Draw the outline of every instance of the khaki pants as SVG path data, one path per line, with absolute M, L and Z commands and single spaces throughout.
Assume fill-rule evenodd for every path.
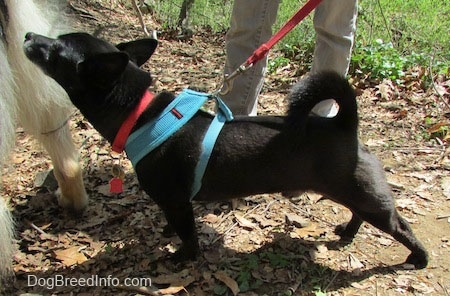
M 313 73 L 325 70 L 333 70 L 345 76 L 348 70 L 353 44 L 357 11 L 357 0 L 323 0 L 315 10 L 314 19 L 314 26 L 316 33 L 316 40 L 314 57 L 311 69 Z M 227 54 L 224 73 L 228 74 L 237 69 L 254 51 L 258 47 L 272 36 L 272 26 L 275 22 L 279 4 L 279 0 L 234 0 L 230 28 L 226 36 L 226 50 Z M 232 90 L 222 97 L 234 114 L 256 115 L 257 99 L 263 85 L 267 62 L 265 57 L 245 73 L 234 79 Z M 323 108 L 330 109 L 332 105 L 328 104 Z M 328 111 L 315 112 L 320 114 Z

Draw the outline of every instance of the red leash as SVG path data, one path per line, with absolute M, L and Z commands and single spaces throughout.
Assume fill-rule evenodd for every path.
M 265 43 L 263 44 L 257 49 L 254 52 L 247 60 L 245 63 L 248 65 L 254 64 L 260 60 L 267 55 L 268 51 L 278 42 L 312 11 L 320 4 L 321 0 L 309 0 L 304 6 L 300 8 L 296 14 L 290 18 L 282 28 Z
M 255 50 L 251 56 L 236 70 L 225 78 L 224 83 L 224 87 L 227 83 L 225 90 L 221 89 L 219 94 L 226 94 L 231 88 L 231 80 L 235 78 L 238 75 L 252 67 L 256 63 L 266 56 L 270 49 L 278 42 L 289 32 L 313 10 L 320 4 L 321 0 L 309 0 L 304 6 L 299 9 L 296 14 L 292 16 L 278 32 L 274 35 L 265 43 Z

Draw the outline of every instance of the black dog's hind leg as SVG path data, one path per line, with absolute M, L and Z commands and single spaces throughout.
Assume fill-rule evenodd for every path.
M 428 263 L 428 255 L 426 250 L 420 241 L 416 238 L 411 229 L 408 222 L 403 218 L 396 212 L 396 220 L 394 231 L 391 235 L 397 240 L 411 250 L 411 253 L 406 260 L 406 263 L 413 264 L 417 268 L 425 268 Z
M 160 206 L 164 213 L 168 224 L 164 229 L 164 236 L 168 235 L 172 232 L 175 231 L 182 241 L 182 245 L 175 253 L 172 258 L 175 262 L 179 262 L 188 260 L 192 260 L 196 258 L 199 252 L 199 248 L 197 235 L 192 205 L 189 201 L 186 203 L 179 203 L 167 205 L 160 205 Z
M 364 220 L 381 230 L 391 235 L 395 239 L 411 251 L 411 253 L 405 262 L 412 264 L 418 269 L 426 267 L 428 260 L 428 254 L 421 242 L 418 241 L 408 223 L 405 219 L 401 217 L 394 207 L 382 209 L 378 212 L 366 212 L 353 209 L 357 215 L 364 218 Z
M 428 262 L 428 256 L 424 247 L 417 239 L 413 233 L 407 221 L 400 216 L 395 207 L 394 201 L 392 197 L 390 189 L 385 179 L 375 178 L 370 173 L 374 171 L 374 167 L 370 171 L 366 171 L 364 178 L 359 178 L 353 185 L 353 189 L 350 195 L 350 199 L 340 200 L 343 204 L 350 208 L 353 213 L 352 218 L 346 227 L 339 226 L 336 230 L 346 237 L 351 237 L 355 235 L 360 225 L 362 220 L 366 221 L 381 230 L 391 235 L 411 251 L 411 253 L 405 262 L 413 264 L 417 268 L 424 268 Z
M 413 233 L 407 221 L 402 218 L 396 210 L 390 187 L 387 183 L 385 175 L 382 167 L 378 160 L 364 148 L 359 149 L 357 165 L 353 175 L 354 180 L 347 183 L 348 187 L 344 191 L 335 190 L 341 194 L 334 200 L 348 207 L 352 211 L 353 216 L 349 223 L 345 226 L 339 226 L 337 229 L 342 235 L 350 238 L 355 235 L 363 219 L 379 229 L 391 235 L 411 251 L 406 261 L 408 263 L 414 264 L 415 268 L 424 268 L 428 262 L 428 256 L 424 247 L 417 239 Z

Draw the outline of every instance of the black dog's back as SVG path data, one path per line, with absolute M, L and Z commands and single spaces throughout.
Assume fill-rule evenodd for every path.
M 349 179 L 356 165 L 358 141 L 357 136 L 357 113 L 355 92 L 347 80 L 333 72 L 325 72 L 309 76 L 296 85 L 289 96 L 290 106 L 287 117 L 266 116 L 252 117 L 244 116 L 226 124 L 222 131 L 211 156 L 211 160 L 203 180 L 203 187 L 195 199 L 200 200 L 215 200 L 246 196 L 263 193 L 268 193 L 303 190 L 312 190 L 327 194 L 341 184 L 343 179 Z M 319 117 L 309 114 L 316 104 L 333 98 L 339 105 L 339 112 L 335 117 L 329 118 Z M 195 131 L 202 130 L 196 126 Z

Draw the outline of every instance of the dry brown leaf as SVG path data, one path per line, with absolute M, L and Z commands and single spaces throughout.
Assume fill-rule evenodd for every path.
M 160 289 L 157 291 L 163 295 L 170 295 L 180 293 L 178 292 L 185 291 L 187 294 L 187 290 L 182 286 L 178 286 L 180 287 L 169 287 L 164 289 Z
M 290 213 L 286 213 L 285 216 L 285 221 L 287 225 L 291 225 L 296 227 L 298 228 L 302 228 L 306 227 L 310 224 L 310 220 L 296 214 Z
M 185 269 L 177 273 L 164 275 L 159 275 L 158 277 L 152 278 L 152 282 L 156 283 L 157 284 L 168 284 L 175 287 L 181 286 L 185 287 L 192 283 L 195 279 L 190 273 L 189 269 Z
M 238 294 L 240 290 L 236 281 L 230 277 L 223 271 L 217 271 L 214 275 L 216 278 L 222 282 L 232 291 L 233 295 L 237 295 Z
M 350 253 L 349 256 L 349 267 L 353 269 L 360 269 L 364 267 L 364 266 L 357 257 Z
M 248 216 L 250 217 L 256 221 L 262 228 L 277 226 L 281 224 L 281 223 L 271 219 L 268 219 L 261 215 L 256 214 L 252 214 Z
M 217 215 L 213 214 L 209 213 L 211 214 L 208 214 L 203 217 L 203 221 L 206 222 L 213 224 L 219 221 L 219 217 Z
M 435 85 L 435 91 L 441 96 L 443 96 L 449 94 L 449 92 L 447 88 L 445 86 L 441 85 Z
M 329 258 L 328 248 L 325 245 L 321 244 L 316 247 L 316 250 L 311 250 L 310 254 L 311 258 L 316 259 L 324 259 Z
M 319 236 L 325 233 L 325 229 L 318 227 L 318 225 L 314 223 L 313 223 L 308 226 L 303 228 L 298 228 L 294 229 L 294 233 L 296 234 L 301 238 L 305 238 L 310 236 L 315 237 L 315 236 Z
M 446 122 L 441 122 L 437 123 L 428 128 L 427 131 L 431 134 L 437 133 L 441 131 L 442 128 L 449 128 L 450 126 L 450 124 Z
M 377 95 L 384 101 L 386 101 L 391 100 L 394 94 L 394 89 L 395 89 L 392 83 L 392 81 L 388 80 L 383 80 L 383 82 L 377 86 L 376 85 L 377 92 L 376 90 L 376 95 Z
M 76 264 L 80 264 L 88 260 L 84 254 L 79 251 L 81 247 L 77 246 L 75 246 L 70 248 L 61 250 L 57 250 L 54 252 L 56 256 L 57 259 L 61 260 L 64 265 L 66 266 L 70 266 Z
M 400 110 L 395 114 L 394 118 L 397 119 L 403 119 L 407 117 L 408 115 L 408 111 L 404 109 L 401 110 Z
M 237 213 L 234 214 L 237 221 L 240 226 L 247 229 L 252 230 L 257 228 L 255 224 L 247 219 L 243 217 L 243 216 Z

